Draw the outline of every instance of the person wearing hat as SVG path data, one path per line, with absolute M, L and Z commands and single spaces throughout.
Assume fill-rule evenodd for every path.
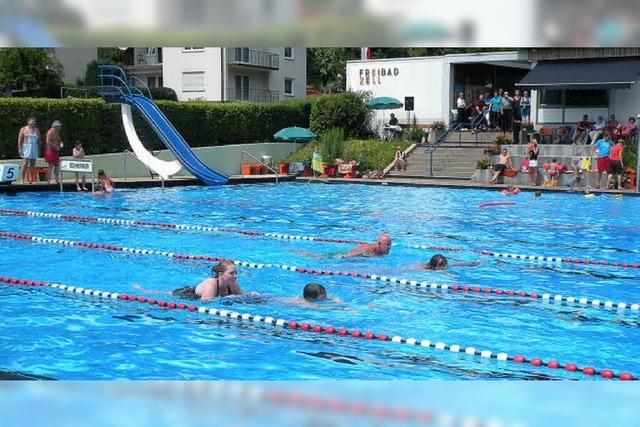
M 47 182 L 51 184 L 51 174 L 53 170 L 55 180 L 58 185 L 59 181 L 60 151 L 64 146 L 60 138 L 61 121 L 55 120 L 46 135 L 45 144 L 45 152 L 44 154 L 45 160 L 48 164 L 47 178 Z
M 88 191 L 86 184 L 85 177 L 85 173 L 79 172 L 75 172 L 75 180 L 77 191 Z M 72 154 L 74 159 L 85 159 L 85 153 L 81 141 L 75 141 L 75 142 Z M 79 184 L 79 179 L 81 175 L 82 186 L 81 188 Z

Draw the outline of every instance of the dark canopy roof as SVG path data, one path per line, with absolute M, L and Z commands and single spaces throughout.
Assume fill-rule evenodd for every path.
M 621 60 L 597 60 L 562 62 L 541 62 L 526 75 L 516 86 L 535 89 L 584 89 L 607 88 L 628 88 L 637 81 L 640 73 L 640 59 L 635 59 Z

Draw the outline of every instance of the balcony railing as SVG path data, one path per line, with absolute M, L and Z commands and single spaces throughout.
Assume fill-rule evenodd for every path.
M 253 67 L 270 69 L 275 70 L 279 70 L 279 62 L 280 58 L 279 55 L 263 51 L 254 50 L 247 48 L 231 48 L 227 50 L 227 60 L 228 64 L 237 65 L 243 65 Z
M 229 87 L 227 91 L 227 101 L 234 101 L 259 102 L 266 103 L 271 102 L 278 101 L 279 97 L 279 92 L 275 91 L 258 89 L 245 89 L 233 87 Z

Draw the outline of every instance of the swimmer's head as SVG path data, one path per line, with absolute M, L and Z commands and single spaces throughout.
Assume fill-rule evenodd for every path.
M 534 192 L 534 196 L 537 197 L 541 197 L 541 191 L 537 190 Z
M 322 300 L 327 298 L 327 294 L 326 289 L 322 285 L 314 283 L 310 283 L 304 286 L 303 293 L 303 298 L 308 301 Z
M 225 260 L 212 267 L 211 271 L 211 275 L 214 277 L 221 278 L 226 275 L 230 277 L 224 277 L 228 279 L 232 277 L 235 278 L 237 277 L 237 268 L 232 260 Z
M 434 270 L 438 270 L 445 269 L 447 265 L 448 261 L 447 261 L 446 257 L 440 254 L 437 254 L 433 256 L 432 257 L 426 266 L 426 269 Z
M 388 234 L 384 233 L 380 234 L 376 242 L 376 246 L 377 246 L 379 252 L 383 254 L 387 254 L 389 253 L 392 242 L 391 238 Z

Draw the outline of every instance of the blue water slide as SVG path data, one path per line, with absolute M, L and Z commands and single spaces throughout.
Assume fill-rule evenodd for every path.
M 135 94 L 127 95 L 124 97 L 136 110 L 140 112 L 145 119 L 152 127 L 157 134 L 176 157 L 194 176 L 208 185 L 221 185 L 227 183 L 228 177 L 215 171 L 202 162 L 195 154 L 185 140 L 169 121 L 152 100 L 142 95 Z

